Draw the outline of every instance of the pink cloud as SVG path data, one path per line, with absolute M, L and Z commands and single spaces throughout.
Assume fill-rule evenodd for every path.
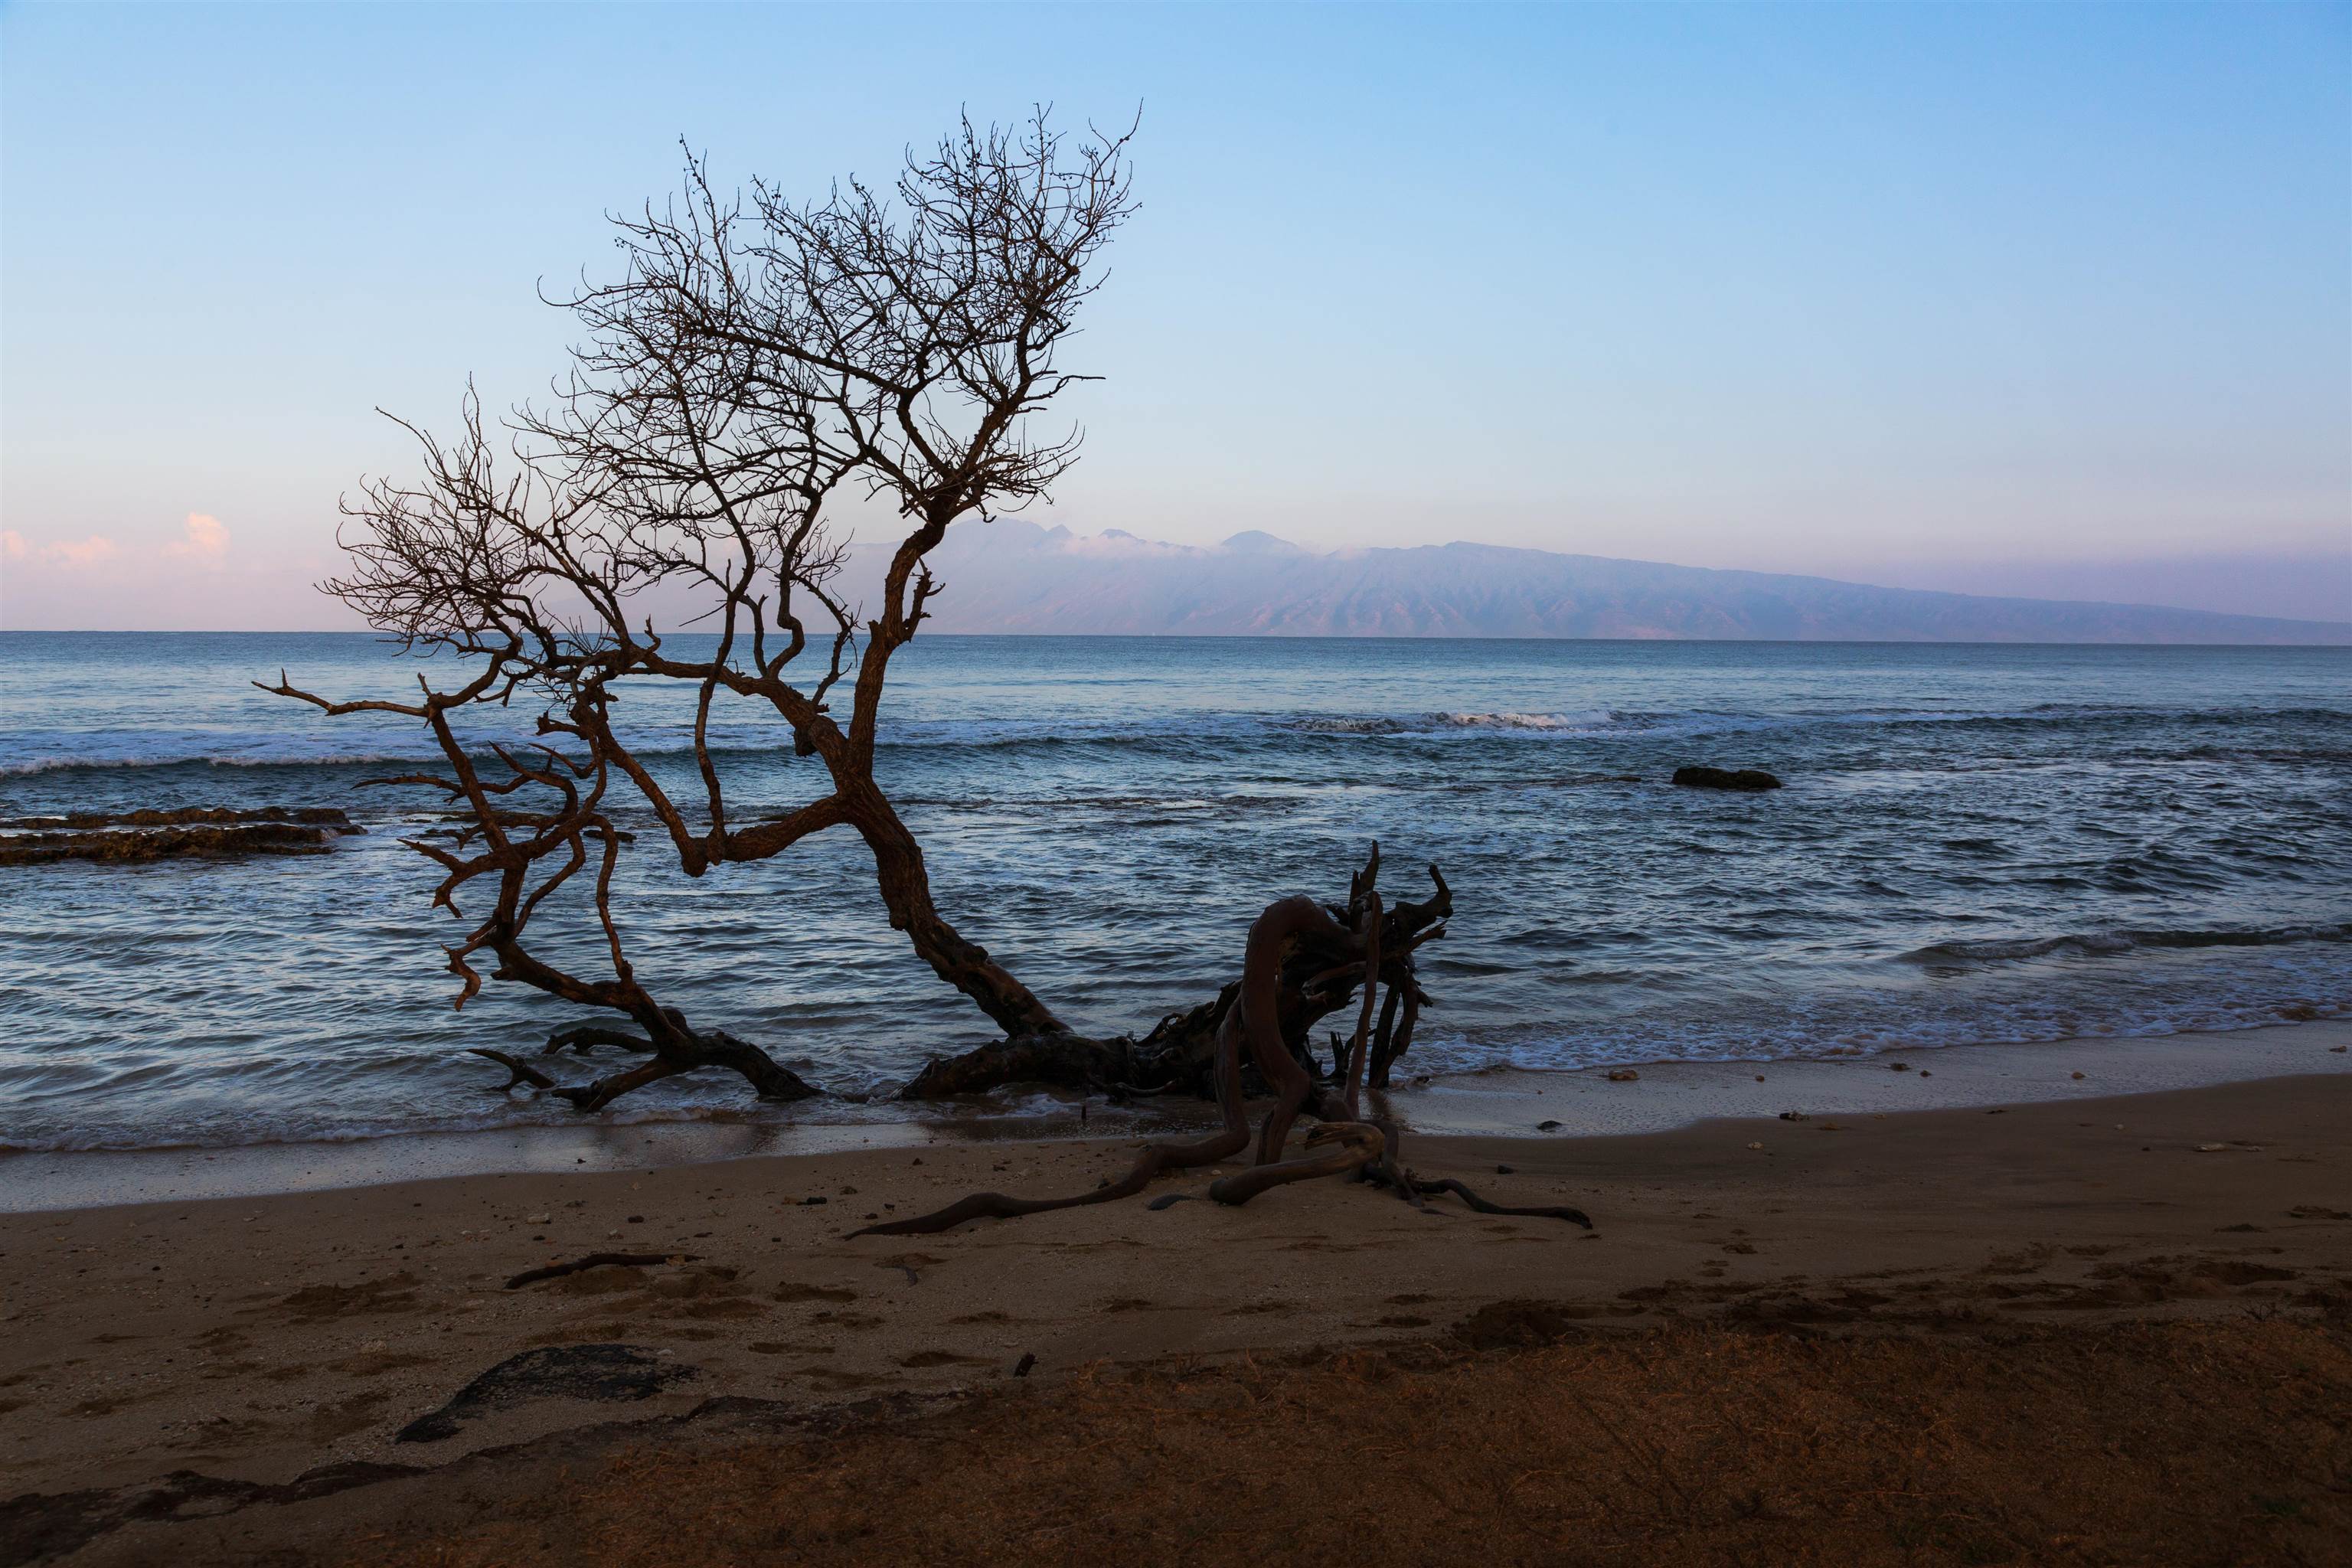
M 77 568 L 96 565 L 115 558 L 121 552 L 114 542 L 106 536 L 91 535 L 82 540 L 35 545 L 15 530 L 0 531 L 0 554 L 9 560 Z
M 191 512 L 184 521 L 185 538 L 166 546 L 167 552 L 175 556 L 216 559 L 226 555 L 229 542 L 228 531 L 217 519 L 207 514 Z

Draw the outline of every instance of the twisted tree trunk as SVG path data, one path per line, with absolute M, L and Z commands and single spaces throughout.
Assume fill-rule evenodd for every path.
M 1244 1152 L 1249 1142 L 1240 1088 L 1244 1045 L 1276 1099 L 1262 1123 L 1255 1162 L 1245 1170 L 1219 1176 L 1206 1194 L 1215 1203 L 1236 1207 L 1276 1187 L 1333 1174 L 1371 1180 L 1418 1205 L 1424 1194 L 1450 1191 L 1479 1212 L 1558 1218 L 1590 1228 L 1590 1218 L 1570 1206 L 1508 1207 L 1492 1205 L 1455 1180 L 1422 1181 L 1402 1164 L 1402 1130 L 1392 1123 L 1365 1121 L 1360 1110 L 1360 1084 L 1373 1046 L 1374 994 L 1391 973 L 1383 955 L 1393 952 L 1408 987 L 1413 932 L 1429 941 L 1439 907 L 1448 902 L 1443 879 L 1435 876 L 1439 896 L 1427 906 L 1402 906 L 1406 940 L 1394 949 L 1384 947 L 1389 918 L 1375 889 L 1378 849 L 1354 879 L 1346 908 L 1328 908 L 1300 896 L 1269 904 L 1249 930 L 1241 980 L 1221 998 L 1224 1010 L 1213 1036 L 1210 1070 L 1223 1121 L 1219 1132 L 1190 1143 L 1148 1145 L 1125 1177 L 1076 1195 L 1027 1199 L 994 1193 L 974 1194 L 933 1213 L 867 1226 L 850 1237 L 936 1234 L 982 1218 L 1008 1219 L 1135 1196 L 1163 1173 L 1220 1163 Z M 1313 1010 L 1339 984 L 1365 986 L 1352 1040 L 1340 1047 L 1333 1068 L 1336 1091 L 1295 1055 L 1278 1028 L 1287 1006 L 1294 1017 Z M 1301 1156 L 1285 1158 L 1289 1129 L 1303 1110 L 1319 1119 Z M 1160 1210 L 1192 1194 L 1174 1193 L 1149 1205 Z M 1307 969 L 1303 984 L 1289 984 L 1294 964 Z
M 1425 901 L 1401 900 L 1379 913 L 1376 945 L 1349 930 L 1349 909 L 1368 894 L 1367 878 L 1377 875 L 1377 849 L 1369 873 L 1359 873 L 1348 904 L 1323 905 L 1303 897 L 1281 900 L 1283 934 L 1265 983 L 1271 993 L 1255 1003 L 1297 1075 L 1252 1061 L 1242 1069 L 1250 1090 L 1259 1092 L 1346 1076 L 1351 1065 L 1342 1048 L 1327 1072 L 1317 1058 L 1310 1035 L 1318 1023 L 1354 1002 L 1365 982 L 1364 947 L 1372 945 L 1379 981 L 1391 988 L 1377 1030 L 1370 1034 L 1355 1068 L 1376 1089 L 1386 1089 L 1393 1063 L 1408 1047 L 1413 1020 L 1431 999 L 1419 984 L 1414 960 L 1418 948 L 1442 937 L 1453 907 L 1450 889 L 1436 867 L 1430 867 L 1435 894 Z M 934 1100 L 982 1092 L 1016 1081 L 1110 1093 L 1213 1096 L 1221 1030 L 1239 1000 L 1244 982 L 1236 979 L 1209 1001 L 1163 1017 L 1144 1036 L 1084 1036 L 1062 1026 L 1007 1031 L 1007 1037 L 951 1058 L 936 1058 L 899 1093 L 904 1100 Z M 1391 1027 L 1400 996 L 1404 1023 Z
M 946 982 L 969 997 L 1012 1038 L 1067 1036 L 1069 1030 L 1046 1005 L 977 944 L 962 937 L 935 907 L 920 846 L 868 775 L 842 790 L 846 818 L 865 840 L 874 858 L 877 885 L 893 928 L 905 931 L 918 954 Z

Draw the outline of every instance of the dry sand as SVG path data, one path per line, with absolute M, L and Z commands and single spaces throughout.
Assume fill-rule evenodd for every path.
M 627 1561 L 1097 1561 L 1129 1535 L 1177 1561 L 1360 1562 L 1344 1531 L 1372 1528 L 1388 1561 L 2352 1561 L 2352 1075 L 2337 1073 L 2071 1102 L 1709 1122 L 1614 1139 L 1416 1139 L 1410 1163 L 1512 1203 L 1577 1203 L 1598 1226 L 1481 1216 L 1325 1182 L 1277 1190 L 1243 1209 L 1123 1203 L 913 1238 L 844 1239 L 859 1223 L 931 1208 L 978 1186 L 1026 1194 L 1081 1191 L 1123 1168 L 1134 1141 L 906 1147 L 630 1171 L 476 1175 L 347 1190 L 0 1215 L 0 1562 Z M 674 1258 L 506 1289 L 512 1274 L 604 1249 Z M 2018 1500 L 2046 1440 L 2107 1478 Z M 1349 1473 L 1389 1489 L 1417 1522 L 1382 1530 L 1344 1489 Z M 1269 1492 L 1287 1444 L 1316 1456 Z M 2145 1420 L 2171 1398 L 2196 1419 Z

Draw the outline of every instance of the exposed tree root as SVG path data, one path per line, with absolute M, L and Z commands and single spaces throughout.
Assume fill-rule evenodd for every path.
M 1097 1039 L 1071 1033 L 1023 1035 L 994 1042 L 957 1057 L 935 1058 L 897 1097 L 907 1100 L 933 1100 L 982 1092 L 1018 1081 L 1086 1088 L 1128 1082 L 1135 1071 L 1135 1043 L 1125 1038 Z
M 1163 1017 L 1143 1037 L 1091 1037 L 1066 1031 L 1015 1035 L 952 1058 L 935 1058 L 898 1095 L 905 1100 L 930 1100 L 985 1092 L 1013 1083 L 1033 1083 L 1110 1094 L 1115 1100 L 1154 1093 L 1213 1097 L 1219 1031 L 1243 990 L 1237 980 L 1211 1000 Z M 1346 905 L 1323 905 L 1306 898 L 1281 900 L 1294 923 L 1294 942 L 1278 963 L 1270 1013 L 1284 1051 L 1311 1085 L 1322 1077 L 1310 1041 L 1318 1021 L 1349 1005 L 1365 982 L 1365 953 L 1360 934 L 1351 931 L 1360 896 L 1370 889 L 1357 887 Z M 1364 1080 L 1373 1089 L 1388 1088 L 1392 1063 L 1409 1048 L 1420 1010 L 1433 1002 L 1417 980 L 1413 957 L 1421 947 L 1442 938 L 1453 910 L 1451 891 L 1438 868 L 1430 867 L 1435 894 L 1426 901 L 1400 900 L 1379 914 L 1378 979 L 1394 994 L 1381 1007 L 1368 1055 L 1360 1053 Z M 1266 1061 L 1254 1043 L 1244 1073 L 1244 1089 L 1295 1095 L 1298 1080 L 1277 1065 L 1267 1077 Z M 1331 1079 L 1346 1077 L 1350 1062 L 1335 1062 Z
M 1137 1196 L 1165 1172 L 1216 1163 L 1238 1153 L 1250 1142 L 1241 1092 L 1243 1043 L 1275 1100 L 1260 1128 L 1255 1162 L 1246 1169 L 1213 1181 L 1207 1195 L 1216 1203 L 1236 1207 L 1275 1186 L 1327 1176 L 1350 1176 L 1390 1187 L 1418 1206 L 1423 1194 L 1450 1192 L 1481 1213 L 1559 1218 L 1591 1227 L 1588 1216 L 1570 1207 L 1511 1208 L 1490 1204 L 1457 1180 L 1421 1181 L 1400 1165 L 1401 1129 L 1362 1119 L 1360 1095 L 1370 1063 L 1391 1037 L 1398 994 L 1417 994 L 1408 961 L 1392 969 L 1382 961 L 1392 921 L 1402 928 L 1396 952 L 1408 960 L 1412 947 L 1436 934 L 1451 899 L 1433 867 L 1440 896 L 1429 904 L 1384 911 L 1375 887 L 1379 860 L 1377 846 L 1341 910 L 1302 897 L 1278 900 L 1265 909 L 1249 931 L 1242 980 L 1207 1007 L 1161 1022 L 1219 1011 L 1212 1070 L 1223 1125 L 1218 1134 L 1192 1142 L 1148 1145 L 1124 1178 L 1073 1196 L 1025 1200 L 991 1192 L 972 1194 L 932 1214 L 864 1226 L 850 1237 L 937 1234 L 979 1218 L 1011 1218 Z M 1336 985 L 1349 994 L 1359 983 L 1364 987 L 1353 1038 L 1340 1046 L 1330 1082 L 1318 1082 L 1311 1059 L 1294 1050 L 1283 1025 L 1318 1007 Z M 1309 1154 L 1282 1159 L 1290 1127 L 1303 1112 L 1321 1121 L 1306 1139 Z M 981 1077 L 992 1064 L 976 1053 L 931 1068 Z M 1376 991 L 1391 973 L 1390 998 L 1375 1035 Z M 1148 1205 L 1158 1211 L 1192 1194 L 1168 1194 Z M 1024 1043 L 1008 1040 L 1000 1049 L 1013 1054 Z
M 1335 1143 L 1328 1152 L 1255 1165 L 1212 1183 L 1208 1195 L 1213 1201 L 1229 1206 L 1240 1206 L 1272 1187 L 1328 1175 L 1344 1175 L 1361 1169 L 1381 1156 L 1386 1142 L 1378 1128 L 1357 1122 L 1325 1122 L 1309 1132 L 1305 1141 L 1309 1149 Z
M 1210 1137 L 1186 1143 L 1148 1144 L 1125 1177 L 1077 1196 L 1024 1200 L 990 1192 L 973 1194 L 930 1215 L 862 1227 L 850 1236 L 935 1234 L 977 1218 L 1006 1218 L 1114 1201 L 1139 1194 L 1158 1176 L 1169 1171 L 1198 1167 L 1230 1158 L 1248 1145 L 1248 1130 L 1240 1091 L 1238 1066 L 1239 1015 L 1232 1014 L 1221 1033 L 1224 1041 L 1218 1057 L 1219 1105 L 1223 1113 L 1221 1130 Z
M 1425 1194 L 1450 1193 L 1458 1197 L 1475 1212 L 1496 1215 L 1559 1218 L 1590 1229 L 1593 1223 L 1583 1212 L 1571 1206 L 1510 1206 L 1496 1205 L 1483 1198 L 1460 1181 L 1449 1178 L 1429 1180 L 1416 1179 L 1408 1174 L 1406 1178 L 1415 1192 Z
M 606 1252 L 588 1255 L 578 1259 L 527 1270 L 509 1279 L 503 1287 L 510 1290 L 547 1279 L 563 1277 L 600 1267 L 646 1267 L 696 1261 L 696 1255 L 673 1253 L 633 1254 Z

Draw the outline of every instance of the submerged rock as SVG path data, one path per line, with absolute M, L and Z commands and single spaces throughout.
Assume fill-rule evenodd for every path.
M 116 813 L 86 812 L 0 819 L 0 829 L 65 829 L 75 830 L 203 825 L 295 824 L 327 827 L 342 834 L 362 834 L 366 830 L 352 823 L 344 810 L 331 807 L 279 807 L 243 808 L 191 806 L 176 808 L 145 808 Z
M 1678 786 L 1748 792 L 1763 791 L 1783 787 L 1780 780 L 1771 773 L 1757 769 L 1729 770 L 1700 765 L 1685 765 L 1675 770 L 1671 782 Z
M 281 807 L 241 808 L 193 806 L 0 818 L 0 865 L 42 864 L 68 860 L 142 862 L 171 858 L 215 858 L 259 854 L 326 854 L 332 836 L 364 834 L 341 809 L 331 807 Z
M 0 837 L 0 866 L 45 864 L 68 860 L 132 863 L 180 858 L 222 858 L 252 855 L 314 855 L 329 853 L 332 829 L 310 825 L 268 823 L 222 826 L 200 826 L 139 830 L 20 833 Z

